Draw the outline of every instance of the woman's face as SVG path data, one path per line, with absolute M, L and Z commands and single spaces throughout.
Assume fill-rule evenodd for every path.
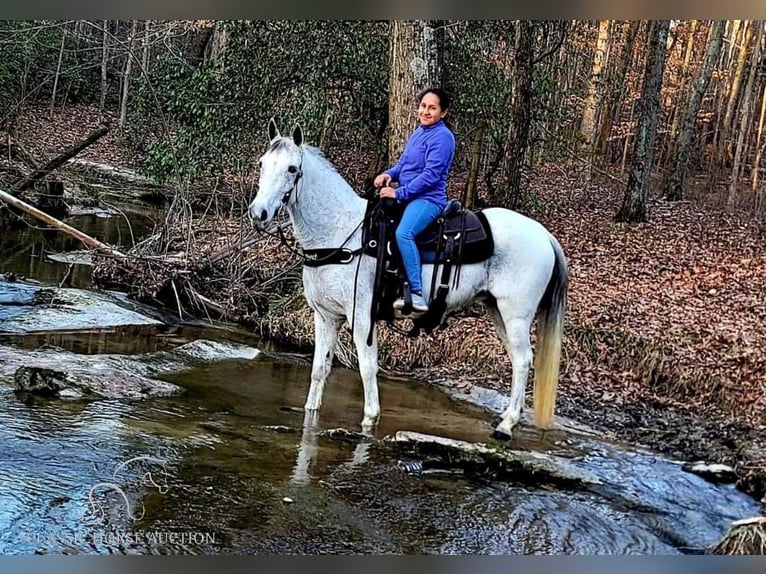
M 429 126 L 434 124 L 444 117 L 446 112 L 442 110 L 440 100 L 438 96 L 432 92 L 428 92 L 421 99 L 418 110 L 418 118 L 422 126 Z

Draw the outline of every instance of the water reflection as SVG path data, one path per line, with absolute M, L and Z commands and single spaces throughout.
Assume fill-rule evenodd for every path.
M 729 487 L 711 485 L 648 453 L 593 448 L 579 463 L 609 482 L 604 492 L 536 488 L 453 474 L 407 474 L 399 468 L 395 455 L 371 442 L 333 440 L 324 431 L 337 428 L 358 429 L 362 406 L 361 385 L 356 372 L 339 369 L 330 378 L 321 415 L 301 413 L 311 366 L 261 356 L 253 361 L 231 361 L 173 375 L 170 380 L 187 388 L 185 396 L 132 403 L 117 401 L 78 403 L 39 400 L 24 404 L 5 386 L 0 386 L 0 440 L 4 446 L 0 476 L 0 553 L 327 553 L 678 553 L 680 548 L 700 548 L 718 539 L 731 519 L 755 510 L 758 505 Z M 404 429 L 468 440 L 486 440 L 491 430 L 485 413 L 466 404 L 454 402 L 438 390 L 412 382 L 383 380 L 381 388 L 383 411 L 377 438 Z M 105 511 L 94 520 L 90 493 Z M 124 499 L 113 489 L 92 487 L 105 483 L 117 484 L 125 493 Z
M 49 260 L 47 254 L 80 250 L 84 248 L 80 241 L 59 231 L 47 227 L 33 218 L 20 218 L 9 214 L 5 211 L 0 211 L 0 229 L 5 230 L 0 236 L 0 269 L 4 273 L 14 273 L 22 277 L 33 279 L 50 284 L 58 284 L 69 287 L 88 287 L 91 282 L 91 270 L 88 265 L 59 263 Z M 121 211 L 129 213 L 130 221 L 121 215 L 102 217 L 95 215 L 85 215 L 67 218 L 65 222 L 91 236 L 112 245 L 130 247 L 140 238 L 151 232 L 158 216 L 156 211 L 135 206 L 120 206 Z

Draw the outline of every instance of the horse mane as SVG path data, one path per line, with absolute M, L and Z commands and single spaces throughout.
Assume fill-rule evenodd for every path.
M 304 151 L 310 153 L 308 154 L 312 156 L 326 169 L 337 175 L 342 177 L 333 163 L 326 157 L 324 153 L 320 148 L 305 144 L 301 147 L 303 147 Z

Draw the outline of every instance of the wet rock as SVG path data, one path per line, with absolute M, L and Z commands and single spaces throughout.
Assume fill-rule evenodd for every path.
M 296 434 L 300 431 L 295 428 L 282 425 L 261 425 L 259 428 L 262 430 L 269 432 L 273 432 L 279 434 Z
M 81 355 L 51 346 L 31 351 L 0 345 L 0 379 L 12 380 L 16 392 L 65 399 L 141 399 L 181 394 L 184 390 L 177 385 L 158 379 L 159 375 L 185 370 L 208 362 L 238 358 L 253 358 L 258 356 L 258 350 L 244 345 L 215 343 L 210 341 L 196 341 L 173 350 L 134 356 L 128 355 Z
M 734 468 L 725 464 L 713 463 L 707 463 L 703 461 L 686 462 L 682 465 L 682 469 L 686 471 L 702 477 L 711 482 L 718 483 L 734 483 L 737 479 L 737 474 Z
M 16 372 L 14 376 L 14 387 L 17 392 L 26 392 L 45 397 L 82 398 L 83 394 L 83 390 L 72 381 L 68 380 L 66 373 L 52 369 L 35 367 L 21 367 Z M 84 394 L 90 394 L 87 390 Z
M 423 465 L 422 461 L 416 460 L 397 460 L 397 467 L 401 470 L 406 474 L 412 474 L 417 475 L 422 474 L 423 470 Z
M 16 370 L 13 379 L 16 393 L 27 393 L 38 396 L 74 400 L 101 399 L 143 399 L 152 397 L 177 395 L 184 391 L 181 388 L 168 382 L 151 379 L 140 375 L 124 372 L 115 372 L 106 379 L 86 373 L 70 373 L 45 367 L 37 367 L 23 366 Z
M 54 289 L 26 283 L 0 281 L 0 332 L 21 334 L 30 332 L 100 328 L 108 328 L 129 325 L 160 325 L 161 322 L 135 309 L 131 309 L 117 297 L 106 293 L 98 293 L 80 289 Z
M 333 429 L 330 429 L 319 431 L 317 435 L 330 439 L 353 444 L 357 444 L 371 441 L 371 437 L 362 433 L 357 432 L 342 428 L 337 428 Z
M 244 345 L 229 343 L 224 343 L 206 340 L 198 340 L 179 346 L 173 352 L 178 355 L 184 355 L 196 360 L 203 361 L 217 361 L 229 359 L 243 359 L 248 360 L 256 358 L 261 352 L 259 349 Z
M 409 431 L 399 431 L 394 435 L 383 440 L 422 460 L 422 468 L 436 464 L 448 467 L 462 468 L 467 474 L 490 475 L 500 479 L 517 481 L 526 484 L 553 484 L 570 488 L 584 488 L 603 484 L 601 480 L 594 474 L 563 457 L 534 451 L 524 451 L 469 442 Z

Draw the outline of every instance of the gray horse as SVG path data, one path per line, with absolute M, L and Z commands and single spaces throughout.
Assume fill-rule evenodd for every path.
M 260 176 L 257 195 L 249 207 L 249 216 L 257 228 L 264 229 L 283 205 L 288 211 L 297 241 L 304 250 L 345 247 L 355 254 L 343 262 L 315 267 L 303 266 L 304 293 L 315 319 L 315 345 L 310 387 L 305 405 L 306 413 L 320 409 L 326 379 L 331 369 L 337 337 L 344 320 L 353 326 L 354 339 L 364 391 L 363 431 L 373 429 L 380 415 L 377 380 L 378 362 L 377 334 L 373 332 L 372 345 L 367 345 L 375 268 L 375 258 L 360 253 L 363 220 L 368 202 L 357 194 L 318 149 L 304 144 L 302 129 L 296 125 L 290 137 L 282 137 L 273 120 L 269 123 L 269 149 L 260 159 Z M 446 301 L 448 314 L 478 298 L 485 302 L 500 338 L 511 358 L 513 375 L 510 402 L 495 430 L 509 437 L 519 420 L 524 403 L 527 380 L 533 357 L 530 335 L 533 319 L 538 319 L 534 396 L 535 425 L 544 428 L 552 427 L 558 381 L 568 277 L 567 264 L 560 244 L 541 224 L 516 212 L 503 208 L 489 208 L 484 210 L 494 238 L 495 252 L 487 261 L 463 265 L 458 288 L 450 290 Z M 422 268 L 423 284 L 430 285 L 433 266 L 425 263 Z

